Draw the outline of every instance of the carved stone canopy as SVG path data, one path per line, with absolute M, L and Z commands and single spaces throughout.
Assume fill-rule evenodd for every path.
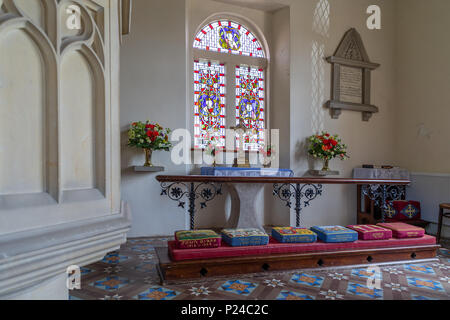
M 327 61 L 332 64 L 332 100 L 328 101 L 326 106 L 330 109 L 330 112 L 333 119 L 338 119 L 343 109 L 362 112 L 363 121 L 367 121 L 371 118 L 372 114 L 379 112 L 378 108 L 370 104 L 371 78 L 371 71 L 381 66 L 370 61 L 359 33 L 353 27 L 345 35 L 333 56 L 326 58 Z

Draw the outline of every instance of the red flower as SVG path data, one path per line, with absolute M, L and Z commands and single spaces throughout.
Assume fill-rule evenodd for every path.
M 338 144 L 337 141 L 333 140 L 331 140 L 331 144 L 334 146 L 336 146 Z

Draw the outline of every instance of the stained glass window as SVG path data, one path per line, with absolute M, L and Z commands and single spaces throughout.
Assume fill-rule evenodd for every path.
M 244 150 L 259 150 L 260 146 L 264 144 L 265 110 L 265 102 L 264 73 L 263 69 L 241 65 L 236 67 L 236 124 L 239 125 L 242 121 L 246 128 L 252 131 L 244 136 Z
M 265 55 L 261 45 L 257 38 L 244 26 L 235 22 L 227 20 L 219 20 L 206 25 L 196 36 L 194 42 L 194 48 L 210 51 L 221 52 L 247 56 L 264 58 Z
M 194 61 L 194 140 L 195 148 L 205 148 L 213 136 L 218 143 L 217 146 L 222 147 L 225 145 L 225 115 L 226 91 L 225 68 L 224 64 L 215 63 L 206 61 Z

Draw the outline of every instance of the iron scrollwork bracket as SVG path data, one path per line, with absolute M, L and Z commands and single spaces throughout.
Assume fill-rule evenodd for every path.
M 273 189 L 273 195 L 278 197 L 281 201 L 285 202 L 287 207 L 292 208 L 292 202 L 295 201 L 296 221 L 296 226 L 300 228 L 300 217 L 302 209 L 309 206 L 311 201 L 322 195 L 323 189 L 321 184 L 316 185 L 312 184 L 291 184 L 288 183 L 284 184 L 274 184 Z
M 382 222 L 385 222 L 385 215 L 389 205 L 394 201 L 403 199 L 402 197 L 406 196 L 406 186 L 398 185 L 363 185 L 361 189 L 363 194 L 363 195 L 367 196 L 370 200 L 374 201 L 374 203 L 377 207 L 381 208 L 382 216 Z
M 179 207 L 185 208 L 187 200 L 188 204 L 188 211 L 190 218 L 190 228 L 192 231 L 195 227 L 196 200 L 200 199 L 200 208 L 203 209 L 207 207 L 207 203 L 213 200 L 218 195 L 222 195 L 222 185 L 213 183 L 202 183 L 194 184 L 196 183 L 173 182 L 169 183 L 162 181 L 161 186 L 162 189 L 161 196 L 166 196 L 170 199 L 177 202 Z

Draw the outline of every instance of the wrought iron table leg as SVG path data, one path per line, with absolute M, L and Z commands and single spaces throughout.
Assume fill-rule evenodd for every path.
M 172 200 L 177 201 L 179 207 L 185 208 L 185 198 L 188 202 L 188 208 L 190 229 L 193 230 L 195 227 L 196 200 L 201 198 L 202 202 L 200 204 L 202 209 L 207 207 L 207 202 L 211 201 L 218 195 L 222 194 L 222 184 L 206 183 L 198 183 L 197 186 L 194 182 L 188 183 L 179 182 L 167 183 L 162 182 L 161 185 L 162 190 L 161 195 L 166 195 Z
M 295 194 L 296 204 L 295 208 L 296 214 L 296 227 L 300 227 L 300 223 L 301 209 L 302 211 L 301 204 L 301 199 L 302 197 L 301 192 L 301 188 L 300 184 L 297 184 L 295 188 Z
M 189 198 L 189 208 L 188 210 L 190 218 L 190 230 L 194 230 L 195 228 L 195 199 L 196 201 L 195 187 L 194 183 L 191 183 L 190 185 Z
M 279 197 L 280 200 L 284 201 L 289 208 L 291 208 L 292 200 L 295 200 L 296 223 L 296 227 L 301 227 L 301 220 L 300 222 L 302 208 L 310 205 L 310 202 L 322 194 L 322 185 L 307 184 L 303 185 L 299 184 L 274 184 L 274 189 L 273 194 Z M 305 197 L 307 200 L 302 201 Z

